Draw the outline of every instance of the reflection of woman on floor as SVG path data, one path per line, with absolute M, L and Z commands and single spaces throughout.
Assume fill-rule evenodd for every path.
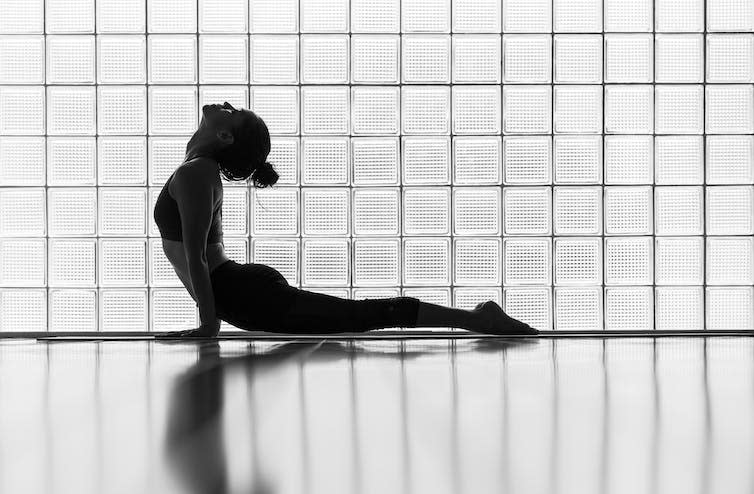
M 255 187 L 269 187 L 277 182 L 278 174 L 266 160 L 271 148 L 269 133 L 263 120 L 250 110 L 236 109 L 226 102 L 222 105 L 204 105 L 199 127 L 188 142 L 184 161 L 167 180 L 155 205 L 154 218 L 162 236 L 163 250 L 182 282 L 198 305 L 201 321 L 200 327 L 170 334 L 178 336 L 217 336 L 221 319 L 241 329 L 300 334 L 359 332 L 388 327 L 456 327 L 489 334 L 535 334 L 536 330 L 509 316 L 493 301 L 480 302 L 474 310 L 463 310 L 422 302 L 412 297 L 352 300 L 306 291 L 289 285 L 284 277 L 272 267 L 254 263 L 240 264 L 228 258 L 224 251 L 221 218 L 223 191 L 219 171 L 229 180 L 250 180 Z

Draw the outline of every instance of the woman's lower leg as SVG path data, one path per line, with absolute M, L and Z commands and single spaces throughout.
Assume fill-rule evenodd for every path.
M 460 328 L 470 330 L 474 330 L 478 325 L 476 314 L 472 311 L 447 307 L 426 302 L 420 302 L 417 318 L 416 327 L 447 327 Z

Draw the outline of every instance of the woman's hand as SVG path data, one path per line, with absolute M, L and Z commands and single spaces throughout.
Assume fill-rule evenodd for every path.
M 166 332 L 157 334 L 157 338 L 167 338 L 190 337 L 207 338 L 216 337 L 219 332 L 219 325 L 212 326 L 204 325 L 199 326 L 201 327 L 186 330 Z

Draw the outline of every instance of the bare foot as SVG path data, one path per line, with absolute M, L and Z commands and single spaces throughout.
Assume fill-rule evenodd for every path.
M 505 313 L 499 305 L 493 301 L 487 301 L 478 304 L 475 309 L 470 311 L 476 315 L 478 322 L 478 327 L 473 331 L 485 334 L 500 335 L 537 335 L 538 331 L 527 324 L 511 317 Z

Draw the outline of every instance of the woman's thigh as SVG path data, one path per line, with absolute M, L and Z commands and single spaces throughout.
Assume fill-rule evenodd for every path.
M 277 270 L 269 266 L 251 263 L 241 264 L 232 261 L 220 267 L 212 274 L 212 283 L 218 317 L 242 329 L 263 330 L 287 311 L 293 301 L 296 289 L 288 284 L 284 276 Z

